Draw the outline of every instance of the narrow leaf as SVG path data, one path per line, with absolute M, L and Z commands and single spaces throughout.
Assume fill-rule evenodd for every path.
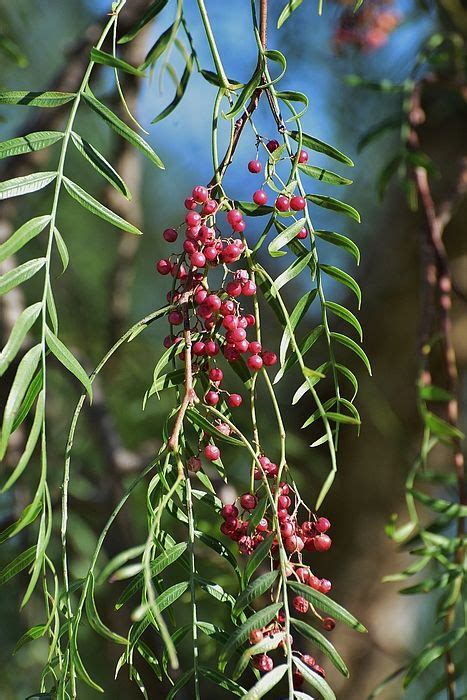
M 117 172 L 112 166 L 96 148 L 73 131 L 71 134 L 72 140 L 77 149 L 81 154 L 94 168 L 101 175 L 118 191 L 128 199 L 131 199 L 131 194 L 126 184 Z
M 16 355 L 22 344 L 27 334 L 40 314 L 42 307 L 42 302 L 37 303 L 24 309 L 16 321 L 10 334 L 9 338 L 0 355 L 0 376 L 2 376 Z
M 353 206 L 332 197 L 321 195 L 307 194 L 306 198 L 316 205 L 321 207 L 345 214 L 359 223 L 361 222 L 360 214 Z
M 13 138 L 0 143 L 0 159 L 17 155 L 38 151 L 46 148 L 62 139 L 64 135 L 62 132 L 48 131 L 41 131 L 39 132 L 33 132 L 24 136 Z
M 309 148 L 332 158 L 349 166 L 353 166 L 354 164 L 350 158 L 332 146 L 320 140 L 310 136 L 307 134 L 302 134 L 302 143 Z M 290 131 L 289 134 L 296 142 L 300 140 L 299 131 Z
M 30 193 L 42 189 L 52 182 L 56 177 L 56 172 L 42 172 L 14 178 L 6 181 L 0 182 L 0 200 L 6 199 Z
M 105 220 L 121 229 L 134 234 L 143 234 L 138 228 L 121 217 L 106 207 L 79 186 L 64 176 L 63 180 L 65 188 L 72 198 L 73 198 L 82 206 L 95 215 Z
M 233 614 L 237 616 L 254 600 L 269 590 L 276 579 L 278 574 L 277 570 L 267 573 L 258 578 L 245 589 L 236 600 L 233 610 Z
M 130 74 L 140 77 L 145 77 L 145 72 L 133 66 L 124 60 L 121 59 L 97 48 L 93 47 L 91 51 L 91 60 L 95 63 L 108 66 L 125 71 Z
M 76 97 L 75 93 L 57 92 L 50 91 L 46 92 L 18 91 L 0 91 L 0 104 L 20 105 L 44 107 L 49 108 L 60 106 L 70 101 Z
M 348 185 L 352 184 L 352 180 L 339 175 L 331 171 L 318 167 L 305 164 L 299 164 L 298 167 L 304 174 L 315 179 L 329 184 L 338 185 Z
M 63 366 L 71 372 L 80 382 L 85 388 L 90 400 L 92 401 L 92 389 L 91 382 L 85 370 L 64 344 L 50 329 L 46 327 L 46 339 L 47 345 L 51 351 Z

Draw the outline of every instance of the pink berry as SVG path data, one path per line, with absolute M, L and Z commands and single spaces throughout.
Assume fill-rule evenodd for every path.
M 216 341 L 211 340 L 206 343 L 205 348 L 206 346 L 206 354 L 211 357 L 216 356 L 219 352 L 219 346 Z
M 253 202 L 260 206 L 266 204 L 268 200 L 268 196 L 266 192 L 262 189 L 258 189 L 260 190 L 255 191 L 253 195 Z
M 318 590 L 324 594 L 325 594 L 329 593 L 332 587 L 332 585 L 330 581 L 326 579 L 321 579 Z
M 218 256 L 218 252 L 216 248 L 212 246 L 207 246 L 209 247 L 204 248 L 204 253 L 206 260 L 210 262 L 214 262 L 217 258 Z
M 220 256 L 223 261 L 227 263 L 234 262 L 238 260 L 241 254 L 241 249 L 236 244 L 232 243 L 226 246 L 222 252 Z
M 227 284 L 226 289 L 227 293 L 232 297 L 239 297 L 242 292 L 242 285 L 240 280 L 233 280 Z
M 186 199 L 185 200 L 184 205 L 187 210 L 192 210 L 196 209 L 197 204 L 195 200 L 191 197 L 190 197 Z
M 335 628 L 336 624 L 336 620 L 334 618 L 330 617 L 325 617 L 322 621 L 323 628 L 327 631 L 331 631 Z
M 200 470 L 202 465 L 201 461 L 198 457 L 192 456 L 188 461 L 187 465 L 190 472 L 196 473 Z
M 276 364 L 277 362 L 277 355 L 274 353 L 270 351 L 266 351 L 261 354 L 263 355 L 262 356 L 263 362 L 265 366 L 272 366 Z
M 178 234 L 176 230 L 172 228 L 164 229 L 163 236 L 166 241 L 171 243 L 176 241 L 178 236 Z
M 197 356 L 202 356 L 206 354 L 206 347 L 204 342 L 200 341 L 197 341 L 193 344 L 192 349 L 192 353 Z
M 230 330 L 236 329 L 238 324 L 237 317 L 233 314 L 228 314 L 224 316 L 222 323 L 222 324 L 225 329 L 230 331 Z
M 245 230 L 246 226 L 246 224 L 244 220 L 240 220 L 242 221 L 235 222 L 232 226 L 233 230 L 236 232 L 241 233 Z
M 192 194 L 193 199 L 198 203 L 203 203 L 207 201 L 208 197 L 208 191 L 206 187 L 198 185 L 193 189 Z
M 262 349 L 262 348 L 261 344 L 257 341 L 251 341 L 249 344 L 249 352 L 253 354 L 257 354 L 261 353 Z
M 222 304 L 220 308 L 220 311 L 221 315 L 225 316 L 234 314 L 236 308 L 234 303 L 230 300 L 225 300 Z
M 247 314 L 245 318 L 247 323 L 247 326 L 253 326 L 256 324 L 256 320 L 254 315 L 252 314 Z
M 242 399 L 241 395 L 234 393 L 230 394 L 227 400 L 228 405 L 233 408 L 239 407 L 242 403 L 243 399 Z
M 321 534 L 314 538 L 314 542 L 315 550 L 319 552 L 324 552 L 330 549 L 332 543 L 331 538 L 325 534 Z
M 247 339 L 243 339 L 245 340 L 240 341 L 235 344 L 236 349 L 241 353 L 246 353 L 248 350 L 249 344 Z
M 254 371 L 258 371 L 262 368 L 263 364 L 263 361 L 260 355 L 252 355 L 247 359 L 247 364 L 250 369 Z
M 306 150 L 302 149 L 301 148 L 299 155 L 299 163 L 303 164 L 307 163 L 308 159 L 308 154 Z
M 275 207 L 279 210 L 277 211 L 285 212 L 289 210 L 290 206 L 290 202 L 289 198 L 284 195 L 279 195 L 276 200 L 275 205 Z
M 243 215 L 239 210 L 233 209 L 227 213 L 227 220 L 230 225 L 232 225 L 239 222 L 243 219 Z
M 252 494 L 246 493 L 241 496 L 240 502 L 242 507 L 246 510 L 252 510 L 256 507 L 257 503 L 257 497 Z
M 196 291 L 194 295 L 194 299 L 197 304 L 202 304 L 206 299 L 208 295 L 207 289 L 201 288 Z
M 257 174 L 261 172 L 262 168 L 261 162 L 258 159 L 249 161 L 248 165 L 248 169 L 250 173 Z
M 221 508 L 221 513 L 222 517 L 226 518 L 231 517 L 237 517 L 239 513 L 238 508 L 233 504 L 226 504 Z
M 311 667 L 315 666 L 316 662 L 315 658 L 310 655 L 306 654 L 303 654 L 301 659 L 305 664 L 311 668 Z
M 203 215 L 211 215 L 216 212 L 218 205 L 216 201 L 212 199 L 208 199 L 204 204 L 202 209 Z
M 211 368 L 208 375 L 210 380 L 217 383 L 222 381 L 224 374 L 223 376 L 223 371 L 219 368 Z
M 194 211 L 189 211 L 185 217 L 185 221 L 188 227 L 194 227 L 200 224 L 201 220 L 201 218 L 200 214 Z
M 269 672 L 273 669 L 274 665 L 272 658 L 265 654 L 261 654 L 253 657 L 253 663 L 256 668 L 261 671 L 265 673 Z
M 308 611 L 309 607 L 309 604 L 307 600 L 301 596 L 296 596 L 293 601 L 293 605 L 296 611 L 300 613 L 304 614 Z
M 157 264 L 156 268 L 159 273 L 163 275 L 166 275 L 170 273 L 172 269 L 172 265 L 170 261 L 166 259 L 161 259 Z
M 294 210 L 295 211 L 299 211 L 304 209 L 306 205 L 306 201 L 303 197 L 299 196 L 294 196 L 290 201 L 290 208 Z
M 273 152 L 279 148 L 280 146 L 279 142 L 277 140 L 273 139 L 274 140 L 269 140 L 266 144 L 266 149 L 267 147 L 268 151 L 272 153 Z
M 304 227 L 296 234 L 297 239 L 302 240 L 306 239 L 308 236 L 308 232 L 306 228 Z
M 206 264 L 206 259 L 204 254 L 200 252 L 195 252 L 190 256 L 190 260 L 191 264 L 195 267 L 204 267 Z
M 220 456 L 220 451 L 218 447 L 214 445 L 210 444 L 207 444 L 204 450 L 205 457 L 210 461 L 216 461 Z
M 197 250 L 196 246 L 195 242 L 194 244 L 191 240 L 185 240 L 183 244 L 183 248 L 185 252 L 186 252 L 190 255 L 196 251 Z
M 219 394 L 216 392 L 211 390 L 207 392 L 204 398 L 206 404 L 210 405 L 211 406 L 216 406 L 219 401 Z
M 214 294 L 211 294 L 206 297 L 205 303 L 214 311 L 218 311 L 220 309 L 221 305 L 221 300 L 218 296 Z
M 246 296 L 251 296 L 255 295 L 257 290 L 256 285 L 253 281 L 249 280 L 242 285 L 241 290 L 243 295 Z
M 174 310 L 170 312 L 168 316 L 168 320 L 171 325 L 178 325 L 182 323 L 183 321 L 183 316 L 182 312 Z
M 330 521 L 326 518 L 324 517 L 320 517 L 317 521 L 315 525 L 317 530 L 322 533 L 326 532 L 330 529 L 331 525 Z
M 297 551 L 299 552 L 303 550 L 304 544 L 303 540 L 297 535 L 293 535 L 287 538 L 284 543 L 286 550 L 290 553 Z

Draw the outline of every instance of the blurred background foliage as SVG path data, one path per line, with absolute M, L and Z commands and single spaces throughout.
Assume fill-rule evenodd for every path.
M 408 560 L 385 535 L 384 529 L 392 512 L 404 513 L 404 477 L 417 451 L 421 428 L 416 409 L 417 340 L 420 277 L 419 235 L 423 214 L 410 212 L 399 186 L 391 184 L 383 201 L 377 195 L 379 172 L 399 147 L 399 133 L 391 132 L 358 154 L 357 141 L 377 122 L 400 111 L 400 94 L 358 90 L 345 80 L 352 73 L 371 81 L 387 79 L 398 83 L 408 76 L 421 43 L 441 26 L 465 31 L 465 16 L 455 3 L 435 4 L 405 0 L 395 7 L 400 23 L 380 48 L 357 50 L 340 44 L 336 32 L 342 18 L 343 5 L 328 2 L 320 19 L 315 4 L 306 1 L 279 32 L 271 28 L 268 44 L 287 55 L 288 68 L 283 87 L 307 92 L 311 104 L 303 120 L 304 130 L 342 149 L 354 159 L 353 183 L 342 196 L 362 212 L 361 226 L 320 209 L 314 213 L 315 226 L 343 232 L 357 242 L 363 253 L 358 271 L 352 258 L 323 243 L 322 260 L 353 272 L 364 291 L 361 315 L 365 348 L 373 364 L 373 378 L 356 366 L 361 386 L 358 404 L 363 422 L 360 434 L 348 427 L 340 443 L 340 473 L 322 511 L 332 522 L 333 549 L 319 561 L 319 574 L 332 580 L 336 598 L 368 626 L 370 635 L 358 636 L 338 626 L 332 637 L 353 672 L 349 681 L 329 670 L 330 681 L 341 700 L 362 700 L 386 674 L 407 660 L 429 635 L 434 603 L 421 596 L 397 596 L 398 584 L 382 584 L 381 577 L 403 568 Z M 80 110 L 78 125 L 106 155 L 119 159 L 135 196 L 127 211 L 131 220 L 140 219 L 145 235 L 140 239 L 110 228 L 64 197 L 60 204 L 60 229 L 70 250 L 71 266 L 55 284 L 62 336 L 90 370 L 126 327 L 164 302 L 165 291 L 153 267 L 166 248 L 160 232 L 182 219 L 182 201 L 195 183 L 208 181 L 212 173 L 210 146 L 212 91 L 194 72 L 184 99 L 170 118 L 152 127 L 150 122 L 173 97 L 173 84 L 156 73 L 137 88 L 131 80 L 126 87 L 128 99 L 166 166 L 164 173 L 133 154 L 119 153 L 119 145 L 89 111 Z M 70 540 L 72 575 L 81 576 L 99 531 L 124 488 L 160 445 L 163 418 L 174 404 L 169 393 L 151 399 L 142 413 L 142 399 L 161 351 L 166 328 L 156 324 L 119 352 L 104 370 L 94 408 L 86 413 L 80 425 L 72 467 Z M 49 0 L 42 2 L 0 0 L 0 88 L 46 90 L 68 63 L 73 68 L 70 50 L 93 33 L 89 28 L 104 15 L 108 4 L 100 0 Z M 0 595 L 0 696 L 6 700 L 22 699 L 36 690 L 45 647 L 41 639 L 10 656 L 20 635 L 38 620 L 34 601 L 20 615 L 18 610 L 25 579 L 17 578 Z M 465 107 L 461 99 L 446 92 L 442 99 L 429 95 L 425 123 L 419 131 L 423 146 L 435 164 L 434 192 L 444 197 L 453 187 L 460 155 L 466 150 Z M 247 1 L 228 4 L 210 2 L 210 11 L 229 76 L 242 81 L 249 76 L 257 58 L 254 42 L 244 31 L 250 15 Z M 314 430 L 300 431 L 308 409 L 300 403 L 286 410 L 289 450 L 303 497 L 313 501 L 327 468 L 325 451 L 309 450 Z M 58 367 L 52 376 L 53 400 L 49 403 L 50 465 L 54 488 L 52 496 L 58 502 L 66 435 L 79 389 Z M 123 675 L 112 681 L 118 651 L 86 629 L 81 646 L 88 668 L 114 698 L 141 697 Z M 144 490 L 139 489 L 108 539 L 107 558 L 145 537 Z M 454 217 L 444 237 L 457 287 L 467 295 L 467 240 L 463 223 L 464 206 Z M 226 182 L 229 195 L 248 200 L 257 185 L 245 166 L 254 155 L 254 136 L 246 130 Z M 465 428 L 467 345 L 466 303 L 455 297 L 454 334 L 460 373 L 460 401 Z M 30 217 L 48 211 L 48 195 L 40 193 L 1 210 L 0 226 L 15 228 Z M 2 529 L 27 501 L 36 478 L 34 460 L 19 489 L 0 498 Z M 116 583 L 103 588 L 98 600 L 102 616 L 119 632 L 128 629 L 128 610 L 116 613 L 112 607 L 124 584 Z M 4 107 L 1 111 L 0 140 L 23 133 L 35 110 Z M 71 152 L 67 167 L 76 181 L 95 193 L 102 192 L 102 184 L 77 153 Z M 186 3 L 187 18 L 203 67 L 211 67 L 194 3 Z M 233 450 L 225 457 L 240 492 L 248 482 L 248 467 Z M 131 49 L 136 65 L 165 23 L 165 14 Z M 203 561 L 204 567 L 229 591 L 231 574 L 218 558 Z M 0 549 L 0 567 L 28 545 L 27 531 Z M 414 700 L 428 697 L 434 679 L 428 670 L 404 696 Z M 255 119 L 261 134 L 274 139 L 275 127 L 263 105 Z M 222 622 L 212 598 L 201 595 L 201 607 L 208 621 Z M 266 326 L 267 346 L 277 350 L 279 330 L 272 319 Z M 328 292 L 334 300 L 350 302 L 345 288 L 330 280 Z M 204 529 L 217 535 L 219 524 L 208 511 L 201 520 Z M 111 89 L 105 68 L 99 73 L 98 92 L 104 96 Z M 260 417 L 268 427 L 272 411 L 265 397 Z M 141 670 L 153 697 L 162 697 L 145 669 Z M 289 307 L 305 290 L 297 286 L 286 294 Z M 272 27 L 284 1 L 271 0 Z M 34 279 L 23 289 L 27 299 L 36 300 Z M 282 404 L 291 402 L 285 382 L 278 387 Z M 403 692 L 395 685 L 383 697 L 398 699 Z M 312 307 L 309 313 L 309 330 L 319 322 Z M 83 686 L 79 697 L 92 698 L 96 693 Z M 318 182 L 315 193 L 335 194 Z M 313 153 L 310 164 L 324 164 L 324 159 Z M 275 455 L 274 431 L 270 433 L 270 454 Z M 40 237 L 30 244 L 40 256 Z M 323 362 L 316 349 L 312 367 Z M 260 234 L 250 222 L 248 236 Z M 184 616 L 183 606 L 177 605 L 175 614 Z M 223 697 L 213 686 L 210 697 Z

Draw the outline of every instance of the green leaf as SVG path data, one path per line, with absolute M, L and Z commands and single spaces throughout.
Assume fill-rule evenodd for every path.
M 0 355 L 0 376 L 2 376 L 16 355 L 22 344 L 27 334 L 40 314 L 42 307 L 42 302 L 37 303 L 24 309 L 16 321 L 10 334 L 9 338 Z
M 127 33 L 118 40 L 119 45 L 130 41 L 155 17 L 156 17 L 167 4 L 168 0 L 155 0 L 141 17 L 131 28 Z
M 285 640 L 285 632 L 274 633 L 269 632 L 259 643 L 249 647 L 244 651 L 233 672 L 233 678 L 236 680 L 242 675 L 248 666 L 252 657 L 255 655 L 264 654 L 276 649 Z
M 179 15 L 175 22 L 171 25 L 160 35 L 147 54 L 144 61 L 139 68 L 144 69 L 144 70 L 150 66 L 154 66 L 159 57 L 164 53 L 167 48 L 172 42 L 177 32 L 180 22 L 181 17 Z
M 204 69 L 201 69 L 200 72 L 206 81 L 213 85 L 217 87 L 224 87 L 222 82 L 216 72 Z M 232 79 L 228 79 L 229 84 L 232 89 L 236 89 L 243 88 L 244 84 Z
M 154 394 L 169 388 L 173 388 L 183 383 L 184 379 L 184 369 L 175 370 L 159 377 L 156 382 L 152 386 L 150 392 L 148 392 L 148 397 Z
M 121 59 L 97 48 L 93 47 L 91 51 L 91 60 L 95 63 L 108 66 L 125 71 L 130 74 L 140 77 L 145 77 L 145 72 L 133 66 L 124 60 Z
M 83 97 L 87 104 L 100 116 L 107 122 L 112 129 L 136 148 L 142 152 L 159 168 L 164 169 L 164 165 L 157 154 L 149 144 L 116 115 L 102 103 L 98 100 L 88 91 L 83 93 Z
M 336 696 L 328 684 L 322 676 L 316 673 L 300 659 L 293 655 L 293 661 L 298 670 L 301 672 L 307 682 L 322 695 L 323 700 L 336 700 Z
M 15 418 L 12 428 L 12 433 L 19 427 L 26 417 L 36 398 L 41 390 L 43 385 L 42 376 L 42 368 L 40 368 L 30 384 L 20 408 Z
M 358 302 L 358 306 L 360 309 L 361 301 L 361 292 L 360 288 L 358 284 L 349 274 L 342 270 L 334 266 L 322 264 L 319 265 L 320 270 L 334 279 L 345 285 L 352 290 L 357 298 Z
M 0 276 L 0 295 L 3 295 L 18 285 L 29 279 L 39 271 L 44 265 L 46 261 L 46 258 L 38 258 L 24 263 Z
M 341 247 L 352 255 L 355 259 L 358 265 L 360 262 L 360 252 L 358 246 L 349 238 L 341 234 L 324 230 L 314 230 L 315 235 L 332 244 Z
M 14 469 L 9 475 L 7 480 L 4 485 L 0 490 L 0 493 L 3 493 L 10 489 L 24 471 L 28 464 L 35 447 L 42 429 L 42 424 L 45 407 L 45 396 L 43 392 L 39 396 L 36 407 L 35 415 L 27 441 L 22 454 Z
M 125 231 L 135 234 L 143 234 L 138 228 L 121 217 L 106 207 L 79 186 L 75 183 L 64 176 L 63 181 L 66 190 L 72 198 L 76 200 L 79 204 L 95 215 Z
M 304 226 L 306 222 L 305 218 L 301 218 L 286 228 L 268 244 L 268 250 L 272 257 L 277 257 L 286 254 L 285 252 L 280 252 L 282 248 L 288 244 L 293 239 L 294 239 Z
M 373 700 L 383 692 L 390 683 L 398 679 L 406 670 L 407 666 L 405 665 L 388 675 L 371 693 L 366 700 Z
M 245 689 L 222 673 L 215 669 L 209 668 L 199 664 L 198 668 L 200 673 L 206 678 L 221 687 L 235 695 L 244 697 Z
M 426 411 L 423 415 L 424 422 L 431 431 L 434 434 L 442 438 L 462 440 L 464 438 L 464 434 L 457 427 L 452 425 L 432 412 Z
M 128 199 L 131 199 L 131 194 L 126 184 L 117 172 L 98 150 L 91 144 L 83 139 L 80 135 L 72 131 L 71 136 L 74 145 L 81 154 L 94 168 L 102 176 L 118 191 Z
M 36 544 L 20 554 L 0 571 L 0 585 L 2 585 L 8 581 L 29 566 L 34 561 L 36 553 Z
M 59 231 L 55 226 L 54 229 L 54 235 L 57 246 L 58 251 L 61 259 L 62 265 L 62 273 L 67 269 L 69 262 L 69 255 L 68 250 L 66 244 Z
M 99 615 L 96 605 L 94 595 L 94 578 L 90 573 L 87 587 L 85 605 L 87 619 L 92 629 L 105 639 L 108 639 L 118 644 L 127 644 L 127 639 L 124 637 L 114 632 L 108 627 L 103 622 Z
M 293 116 L 286 120 L 286 123 L 293 121 L 298 121 L 308 109 L 309 103 L 308 97 L 304 93 L 296 91 L 281 91 L 276 93 L 276 97 L 281 100 L 285 101 L 286 103 L 291 102 L 299 102 L 303 104 L 304 108 L 300 112 L 293 115 Z
M 180 557 L 187 550 L 187 543 L 178 543 L 169 550 L 159 555 L 150 565 L 151 579 L 157 576 Z M 129 599 L 132 596 L 143 588 L 145 584 L 144 572 L 140 572 L 124 590 L 118 599 L 115 605 L 115 609 L 120 609 Z
M 463 517 L 467 517 L 467 506 L 464 506 L 458 503 L 454 503 L 441 499 L 433 498 L 417 490 L 408 488 L 408 491 L 412 496 L 424 505 L 436 512 L 441 513 L 452 518 Z
M 91 382 L 85 370 L 64 344 L 50 329 L 46 327 L 46 334 L 45 334 L 47 345 L 51 351 L 63 366 L 71 372 L 80 382 L 87 391 L 90 401 L 92 401 L 92 389 Z
M 353 313 L 341 305 L 337 303 L 329 301 L 325 301 L 325 306 L 336 315 L 341 318 L 347 322 L 355 328 L 358 334 L 361 342 L 363 339 L 363 331 L 360 323 Z
M 42 231 L 51 220 L 51 215 L 44 215 L 46 216 L 35 217 L 24 224 L 11 235 L 6 242 L 0 245 L 0 263 L 18 251 L 28 242 Z
M 237 616 L 258 597 L 264 594 L 268 590 L 269 590 L 276 579 L 278 574 L 277 570 L 266 573 L 261 576 L 252 583 L 240 594 L 235 603 L 233 610 L 233 615 Z
M 50 131 L 41 131 L 39 132 L 33 132 L 27 135 L 10 139 L 0 143 L 0 159 L 17 155 L 38 151 L 46 148 L 62 139 L 64 135 L 62 132 Z
M 298 348 L 300 355 L 304 356 L 317 341 L 324 331 L 324 326 L 321 324 L 314 329 L 303 339 L 298 344 Z M 299 361 L 296 353 L 292 352 L 286 359 L 274 378 L 274 384 L 278 383 L 287 372 Z
M 374 126 L 363 135 L 360 139 L 357 146 L 358 151 L 360 151 L 375 140 L 389 131 L 395 130 L 399 130 L 401 126 L 402 118 L 400 114 L 385 119 Z
M 332 197 L 321 195 L 308 194 L 305 199 L 307 199 L 316 205 L 321 207 L 345 214 L 359 223 L 361 222 L 360 214 L 355 208 L 348 204 Z
M 331 661 L 334 665 L 345 677 L 349 677 L 349 671 L 344 661 L 337 651 L 324 635 L 307 623 L 301 620 L 295 619 L 291 619 L 291 622 L 294 628 L 306 638 L 312 641 Z
M 75 98 L 77 94 L 62 92 L 55 92 L 51 91 L 47 92 L 17 91 L 0 91 L 0 104 L 35 106 L 46 108 L 51 108 L 63 105 Z
M 360 358 L 367 369 L 371 377 L 372 373 L 371 366 L 368 358 L 366 354 L 363 350 L 356 342 L 344 335 L 340 333 L 336 332 L 331 332 L 331 337 L 338 342 L 350 349 Z
M 249 82 L 245 84 L 239 96 L 233 106 L 225 115 L 225 119 L 233 119 L 241 111 L 242 111 L 248 99 L 250 98 L 257 88 L 260 82 L 262 75 L 262 65 L 255 70 L 255 71 Z
M 6 199 L 27 194 L 42 189 L 52 182 L 56 178 L 57 172 L 42 172 L 14 178 L 6 181 L 0 182 L 0 200 Z
M 76 635 L 74 633 L 71 638 L 70 649 L 70 655 L 72 655 L 76 672 L 78 676 L 82 680 L 90 687 L 100 693 L 104 693 L 103 688 L 98 685 L 90 676 L 85 667 L 81 658 L 77 645 L 76 639 Z
M 285 326 L 280 345 L 280 362 L 281 366 L 284 364 L 288 348 L 291 340 L 291 336 L 290 330 L 296 331 L 295 330 L 306 314 L 311 304 L 316 297 L 317 293 L 317 289 L 314 289 L 309 292 L 305 293 L 298 302 L 290 315 L 290 329 L 287 325 Z
M 1 32 L 0 37 L 0 50 L 6 58 L 15 63 L 18 67 L 23 68 L 27 67 L 29 65 L 29 61 L 27 57 L 13 39 Z
M 299 275 L 309 264 L 313 256 L 313 251 L 311 251 L 294 261 L 289 267 L 274 280 L 274 291 L 278 291 L 284 286 Z
M 282 603 L 275 603 L 255 613 L 231 635 L 222 650 L 219 659 L 219 663 L 225 667 L 225 664 L 239 646 L 247 640 L 251 631 L 255 629 L 264 627 L 278 613 L 282 606 Z
M 193 408 L 186 411 L 186 417 L 191 423 L 201 428 L 208 434 L 212 436 L 216 439 L 238 447 L 244 447 L 244 443 L 235 438 L 220 432 L 216 427 L 200 414 Z
M 181 78 L 177 85 L 175 95 L 171 102 L 153 119 L 151 123 L 156 123 L 162 120 L 172 113 L 181 101 L 186 91 L 193 68 L 193 55 L 188 54 L 182 46 L 181 49 L 185 62 L 185 67 Z
M 215 538 L 203 532 L 195 530 L 195 536 L 202 542 L 209 547 L 227 561 L 228 561 L 234 570 L 239 580 L 240 578 L 240 571 L 238 567 L 236 558 L 228 548 L 221 542 Z M 203 472 L 199 472 L 198 475 Z
M 9 439 L 13 426 L 14 420 L 20 408 L 23 399 L 26 393 L 38 364 L 41 356 L 41 345 L 38 344 L 29 349 L 20 362 L 7 399 L 4 411 L 1 437 L 0 442 L 0 460 L 4 457 Z
M 320 140 L 310 136 L 307 134 L 302 134 L 302 144 L 315 151 L 321 153 L 330 157 L 349 166 L 353 166 L 354 164 L 350 158 L 332 146 Z M 289 136 L 294 140 L 298 142 L 300 139 L 299 131 L 290 131 Z
M 194 670 L 190 669 L 181 674 L 181 675 L 177 680 L 168 693 L 165 700 L 173 700 L 177 694 L 179 690 L 186 686 L 194 674 Z
M 248 216 L 263 216 L 274 212 L 274 208 L 266 205 L 260 206 L 256 205 L 254 202 L 242 201 L 237 201 L 234 202 L 236 208 L 237 208 L 241 211 Z
M 465 635 L 466 628 L 462 628 L 454 629 L 437 637 L 430 642 L 414 660 L 409 666 L 404 681 L 404 688 L 408 687 L 410 683 L 418 677 L 421 673 L 427 669 L 429 665 L 442 656 L 456 645 Z
M 314 166 L 303 164 L 299 164 L 298 167 L 304 174 L 314 179 L 333 185 L 350 185 L 353 181 L 328 170 Z
M 274 535 L 273 533 L 263 540 L 258 547 L 256 547 L 252 554 L 248 559 L 245 569 L 244 576 L 245 583 L 248 583 L 252 575 L 268 555 L 274 539 Z
M 301 4 L 304 0 L 288 0 L 282 11 L 279 17 L 277 24 L 277 28 L 280 29 L 285 22 L 291 15 Z
M 280 74 L 273 79 L 266 83 L 262 83 L 262 87 L 267 87 L 275 84 L 279 82 L 285 74 L 287 66 L 287 62 L 285 56 L 281 51 L 272 49 L 274 50 L 269 50 L 263 51 L 263 56 L 268 59 L 280 64 L 281 70 Z
M 450 401 L 454 398 L 452 394 L 446 390 L 440 387 L 432 385 L 427 386 L 423 386 L 419 387 L 419 394 L 420 398 L 426 401 Z
M 288 586 L 299 595 L 303 596 L 309 602 L 318 609 L 322 610 L 357 631 L 362 633 L 367 631 L 365 627 L 350 613 L 337 603 L 325 595 L 306 585 L 293 581 L 289 581 Z
M 267 506 L 269 501 L 267 495 L 266 495 L 260 499 L 257 505 L 251 513 L 248 521 L 248 525 L 247 534 L 249 535 L 255 531 L 257 526 L 263 517 Z
M 25 632 L 16 644 L 12 653 L 14 655 L 25 645 L 30 642 L 43 636 L 47 629 L 47 625 L 42 624 L 31 627 L 26 633 Z
M 279 683 L 287 671 L 287 664 L 283 664 L 275 667 L 273 670 L 262 676 L 248 692 L 244 695 L 243 700 L 257 700 L 261 698 Z

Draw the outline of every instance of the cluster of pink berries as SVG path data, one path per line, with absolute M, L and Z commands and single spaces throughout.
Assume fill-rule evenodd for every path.
M 294 212 L 299 212 L 306 208 L 306 201 L 304 197 L 297 195 L 291 197 L 285 194 L 279 194 L 276 198 L 274 204 L 277 211 L 284 213 L 291 211 Z M 265 189 L 264 185 L 255 191 L 252 196 L 253 202 L 259 206 L 265 206 L 268 202 L 269 196 Z M 257 158 L 248 162 L 248 171 L 254 174 L 259 174 L 262 170 L 262 164 Z M 267 141 L 266 147 L 271 154 L 281 146 L 276 139 Z M 308 152 L 302 148 L 299 153 L 299 163 L 306 164 L 308 160 Z M 300 239 L 305 239 L 309 235 L 305 226 L 296 236 Z
M 391 7 L 393 0 L 376 0 L 363 5 L 359 12 L 355 13 L 347 8 L 340 17 L 339 25 L 333 37 L 335 49 L 339 52 L 346 46 L 352 46 L 360 50 L 369 52 L 379 49 L 387 43 L 390 33 L 399 25 L 401 18 L 395 9 Z
M 165 347 L 169 348 L 181 341 L 188 327 L 192 339 L 191 352 L 193 373 L 201 373 L 208 381 L 208 388 L 203 396 L 206 405 L 214 407 L 223 399 L 230 408 L 241 406 L 242 398 L 240 394 L 229 392 L 221 388 L 225 373 L 217 364 L 220 352 L 228 363 L 237 362 L 243 355 L 247 355 L 246 363 L 251 372 L 257 372 L 263 368 L 275 365 L 277 361 L 276 353 L 264 349 L 259 342 L 247 338 L 248 329 L 256 324 L 254 314 L 244 312 L 239 299 L 252 297 L 257 293 L 256 285 L 245 269 L 232 270 L 229 266 L 239 261 L 245 253 L 245 243 L 243 233 L 246 227 L 242 212 L 234 208 L 229 208 L 226 213 L 226 220 L 232 231 L 228 236 L 222 236 L 216 220 L 219 212 L 230 205 L 226 202 L 220 203 L 211 198 L 209 189 L 198 184 L 185 201 L 186 215 L 183 223 L 177 228 L 167 228 L 162 235 L 168 243 L 176 243 L 182 228 L 184 233 L 183 250 L 167 258 L 159 260 L 156 266 L 160 275 L 170 275 L 174 278 L 173 289 L 167 295 L 168 302 L 181 305 L 168 313 L 171 332 L 164 340 Z M 221 287 L 213 290 L 209 288 L 208 271 L 222 264 L 225 270 L 224 282 Z M 207 444 L 204 449 L 205 457 L 212 462 L 220 458 L 220 452 L 216 445 Z M 185 362 L 186 352 L 183 347 L 178 354 L 180 361 Z

